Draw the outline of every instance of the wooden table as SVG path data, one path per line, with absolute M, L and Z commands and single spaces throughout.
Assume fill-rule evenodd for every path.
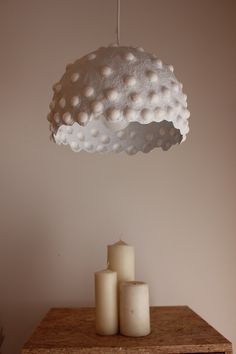
M 151 307 L 151 320 L 152 332 L 149 336 L 138 338 L 125 337 L 120 335 L 112 336 L 100 336 L 95 334 L 95 312 L 94 308 L 80 308 L 76 309 L 60 308 L 51 309 L 22 349 L 22 354 L 77 354 L 81 353 L 86 354 L 102 354 L 121 353 L 119 354 L 140 353 L 144 354 L 151 353 L 166 353 L 170 354 L 189 353 L 219 353 L 232 354 L 232 344 L 195 313 L 188 306 L 179 306 L 175 307 Z

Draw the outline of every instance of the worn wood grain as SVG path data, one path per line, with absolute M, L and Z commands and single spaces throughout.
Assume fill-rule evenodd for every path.
M 232 353 L 232 347 L 231 343 L 206 322 L 195 313 L 188 306 L 178 306 L 176 307 L 153 307 L 150 309 L 151 313 L 151 321 L 152 331 L 150 335 L 142 338 L 132 338 L 119 335 L 113 336 L 100 336 L 95 334 L 95 312 L 94 308 L 89 308 L 67 309 L 59 308 L 51 309 L 22 349 L 22 354 L 95 354 L 109 354 L 113 353 L 128 354 L 141 353 L 145 354 L 152 353 L 211 353 Z

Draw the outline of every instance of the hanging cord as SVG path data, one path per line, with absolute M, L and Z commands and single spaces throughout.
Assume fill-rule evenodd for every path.
M 117 0 L 117 27 L 116 31 L 117 39 L 117 44 L 119 47 L 120 43 L 120 0 Z

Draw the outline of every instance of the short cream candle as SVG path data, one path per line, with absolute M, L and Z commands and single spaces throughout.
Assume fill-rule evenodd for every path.
M 117 275 L 118 283 L 120 282 L 127 281 L 131 281 L 135 279 L 135 260 L 134 247 L 120 240 L 116 243 L 108 246 L 108 265 L 109 269 L 110 269 L 117 272 Z
M 130 282 L 126 282 L 120 283 L 120 333 L 126 336 L 137 337 L 145 336 L 150 334 L 150 319 L 149 296 L 149 291 L 148 284 L 143 282 L 135 281 Z
M 95 293 L 96 315 L 96 333 L 102 335 L 113 335 L 118 333 L 118 315 L 117 292 L 117 273 L 111 270 L 106 269 L 95 273 Z

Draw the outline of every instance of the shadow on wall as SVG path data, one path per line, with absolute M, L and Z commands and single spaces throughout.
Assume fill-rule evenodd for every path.
M 2 329 L 0 333 L 0 343 L 3 341 L 1 352 L 3 354 L 19 353 L 22 343 L 32 330 L 32 328 L 45 311 L 45 306 L 48 307 L 44 302 L 47 293 L 49 279 L 51 280 L 52 261 L 50 256 L 51 248 L 49 233 L 46 229 L 45 220 L 39 220 L 39 217 L 33 217 L 30 212 L 26 221 L 24 217 L 20 220 L 14 220 L 14 223 L 8 223 L 4 226 L 5 231 L 3 234 L 4 241 L 0 251 L 0 271 L 1 287 L 0 320 Z
M 3 332 L 3 328 L 0 327 L 0 351 L 1 349 L 1 348 L 4 338 Z M 0 353 L 1 354 L 1 351 Z

